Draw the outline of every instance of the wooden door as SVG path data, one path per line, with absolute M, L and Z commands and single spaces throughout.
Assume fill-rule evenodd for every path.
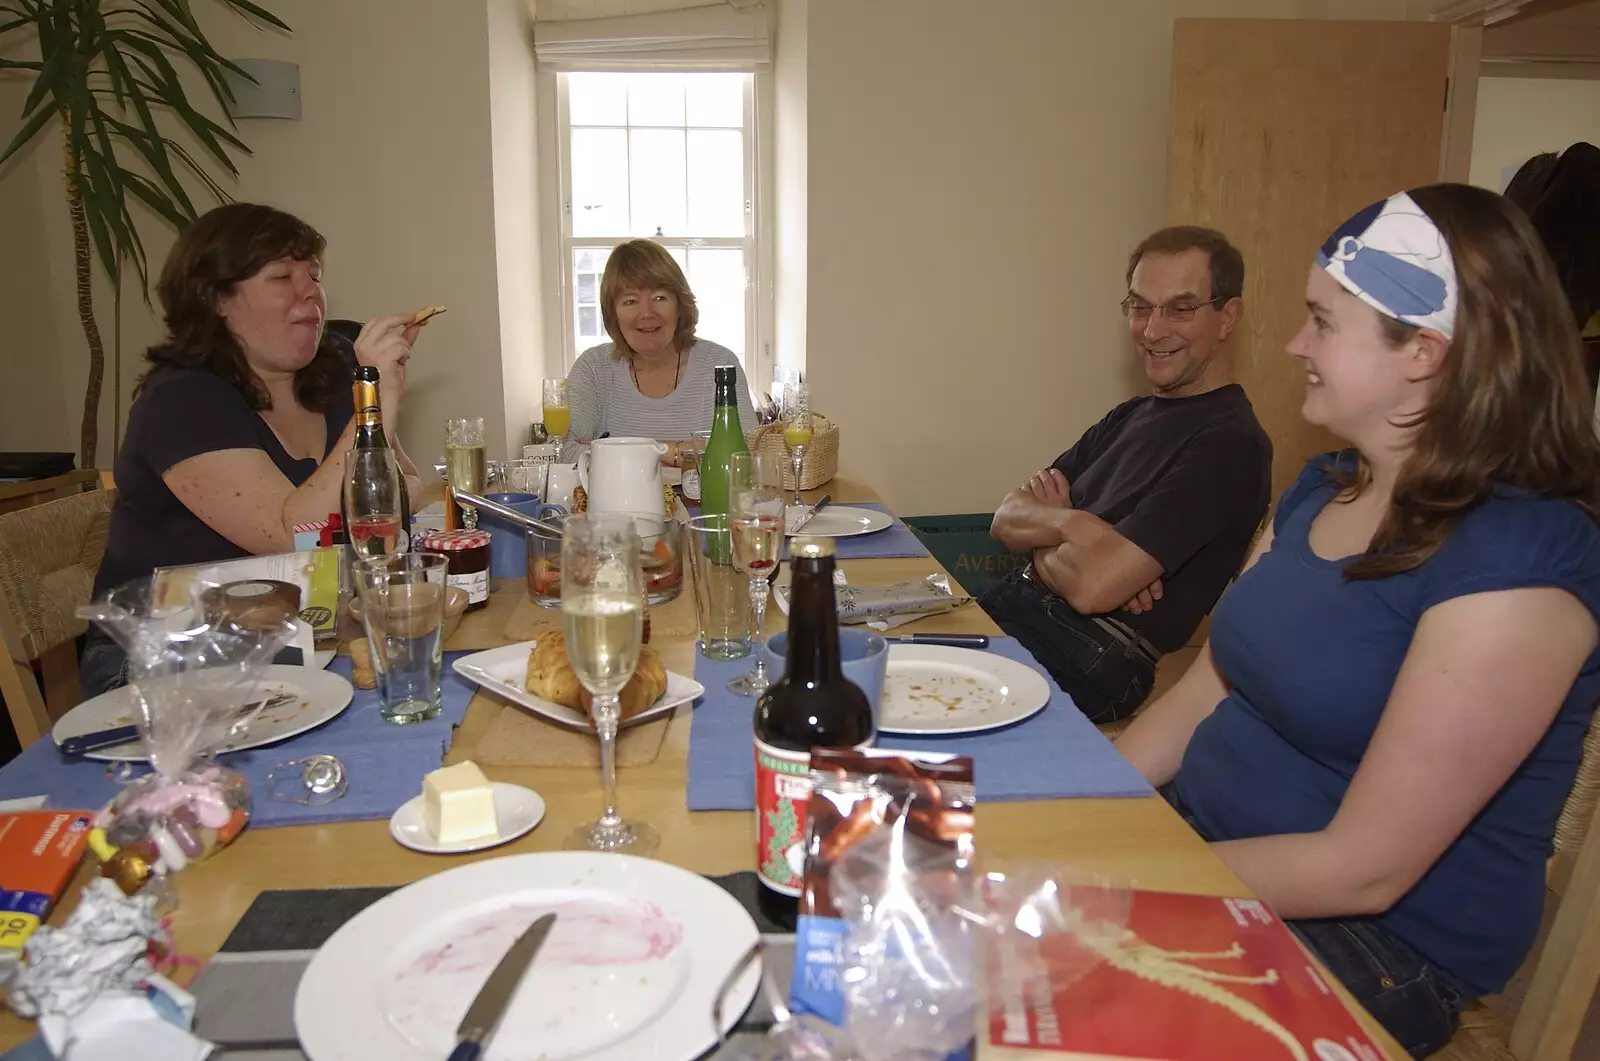
M 1300 419 L 1305 373 L 1283 350 L 1304 319 L 1304 285 L 1316 249 L 1338 224 L 1363 206 L 1403 189 L 1437 181 L 1444 127 L 1450 28 L 1430 23 L 1334 21 L 1179 19 L 1175 27 L 1173 97 L 1168 184 L 1168 221 L 1173 224 L 1201 224 L 1221 229 L 1242 252 L 1246 263 L 1245 318 L 1232 343 L 1235 369 L 1274 445 L 1274 495 L 1291 483 L 1308 456 L 1339 446 L 1332 436 Z

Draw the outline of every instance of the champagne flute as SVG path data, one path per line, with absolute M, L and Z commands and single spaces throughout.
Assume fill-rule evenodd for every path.
M 568 395 L 568 381 L 563 378 L 545 378 L 543 382 L 543 422 L 548 435 L 548 440 L 556 445 L 556 459 L 559 461 L 565 438 L 570 429 L 570 409 Z
M 791 382 L 784 386 L 781 417 L 785 423 L 783 437 L 790 451 L 795 493 L 794 504 L 801 507 L 804 503 L 801 496 L 801 478 L 804 456 L 812 437 L 812 424 L 809 383 Z
M 580 683 L 594 697 L 591 712 L 599 740 L 604 802 L 601 818 L 568 836 L 565 849 L 647 854 L 659 844 L 659 833 L 647 823 L 625 821 L 617 810 L 615 744 L 620 716 L 619 695 L 637 668 L 642 643 L 645 600 L 638 533 L 632 517 L 579 515 L 566 518 L 562 542 L 561 605 L 569 660 Z
M 756 662 L 751 672 L 728 683 L 729 690 L 739 695 L 757 697 L 772 684 L 759 646 L 762 639 L 770 580 L 775 572 L 784 540 L 784 510 L 783 469 L 781 455 L 770 452 L 736 452 L 730 458 L 730 507 L 734 565 L 748 576 L 752 618 L 751 643 Z
M 454 491 L 481 495 L 485 492 L 488 478 L 488 467 L 484 434 L 484 422 L 481 418 L 455 418 L 448 421 L 446 440 L 446 471 L 447 481 Z M 461 505 L 463 521 L 468 529 L 476 529 L 478 515 L 475 508 Z

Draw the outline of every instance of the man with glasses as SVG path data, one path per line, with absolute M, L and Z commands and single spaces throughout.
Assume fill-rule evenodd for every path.
M 987 588 L 979 602 L 1001 627 L 1025 645 L 1092 721 L 1103 724 L 1132 715 L 1151 690 L 1158 657 L 1184 646 L 1239 568 L 1270 501 L 1271 444 L 1241 387 L 1232 381 L 1225 343 L 1241 321 L 1244 267 L 1241 255 L 1219 231 L 1182 225 L 1153 233 L 1130 255 L 1124 311 L 1135 350 L 1154 391 L 1116 407 L 1051 464 L 1006 496 L 995 516 L 990 533 L 1015 552 L 1032 554 L 1031 562 Z

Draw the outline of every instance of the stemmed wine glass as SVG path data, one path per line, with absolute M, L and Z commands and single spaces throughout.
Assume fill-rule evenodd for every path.
M 483 418 L 451 418 L 447 424 L 446 447 L 446 472 L 449 484 L 456 491 L 482 495 L 487 488 L 488 472 Z M 476 529 L 478 516 L 476 507 L 461 505 L 464 525 L 469 529 Z
M 757 697 L 770 686 L 770 678 L 760 649 L 770 580 L 775 572 L 784 539 L 784 509 L 783 468 L 780 454 L 736 452 L 730 458 L 730 516 L 735 567 L 748 575 L 751 606 L 751 643 L 756 662 L 751 672 L 728 683 L 729 690 L 740 695 Z
M 812 436 L 812 425 L 809 384 L 802 382 L 790 382 L 784 386 L 781 417 L 785 424 L 783 435 L 790 452 L 795 494 L 794 502 L 795 506 L 802 506 L 801 489 L 801 477 L 804 457 Z
M 619 694 L 634 674 L 641 651 L 645 602 L 640 540 L 632 517 L 575 515 L 566 518 L 562 541 L 561 604 L 568 656 L 578 680 L 593 698 L 592 715 L 599 740 L 604 802 L 602 814 L 593 824 L 579 827 L 564 843 L 566 849 L 647 854 L 659 844 L 659 832 L 647 823 L 624 821 L 617 808 L 615 746 L 620 716 Z

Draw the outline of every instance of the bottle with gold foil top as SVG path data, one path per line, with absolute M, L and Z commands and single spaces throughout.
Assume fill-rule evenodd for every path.
M 353 387 L 356 424 L 355 442 L 347 458 L 342 502 L 344 521 L 351 547 L 358 557 L 385 555 L 408 551 L 410 535 L 410 510 L 404 476 L 384 433 L 378 388 L 379 370 L 371 365 L 357 367 Z

